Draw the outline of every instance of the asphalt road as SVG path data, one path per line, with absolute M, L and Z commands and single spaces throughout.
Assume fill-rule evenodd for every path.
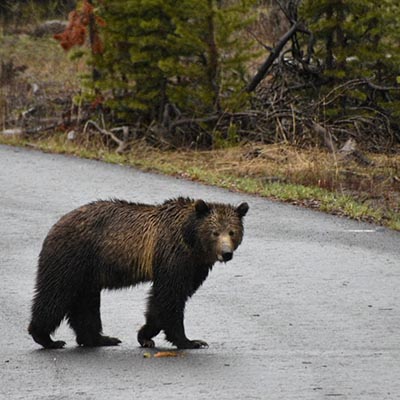
M 400 399 L 400 234 L 385 229 L 251 197 L 120 166 L 8 147 L 0 147 L 0 399 L 219 399 L 270 399 L 288 400 L 340 398 L 369 400 Z M 76 347 L 72 333 L 64 323 L 56 333 L 56 338 L 68 341 L 65 350 L 43 350 L 30 339 L 27 329 L 37 258 L 43 240 L 50 227 L 64 213 L 89 201 L 114 197 L 153 203 L 180 195 L 232 203 L 249 202 L 250 210 L 245 220 L 245 237 L 233 260 L 227 264 L 217 264 L 205 283 L 187 304 L 186 328 L 189 338 L 207 340 L 209 349 L 183 351 L 177 358 L 145 358 L 136 340 L 136 332 L 143 322 L 147 285 L 102 295 L 102 310 L 104 333 L 119 337 L 124 342 L 116 348 L 83 349 Z M 155 339 L 158 350 L 171 348 L 160 335 Z

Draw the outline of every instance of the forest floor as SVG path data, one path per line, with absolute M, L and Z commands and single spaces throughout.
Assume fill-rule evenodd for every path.
M 400 148 L 382 154 L 363 152 L 370 162 L 366 163 L 355 158 L 345 159 L 317 147 L 303 148 L 292 146 L 286 143 L 266 144 L 246 142 L 230 148 L 208 150 L 161 150 L 147 144 L 142 140 L 132 140 L 124 153 L 118 155 L 115 145 L 99 133 L 74 129 L 72 134 L 72 128 L 53 128 L 54 122 L 64 118 L 73 107 L 72 101 L 80 92 L 79 76 L 86 72 L 83 59 L 72 60 L 50 37 L 34 38 L 25 34 L 7 36 L 0 34 L 0 143 L 29 146 L 46 151 L 70 154 L 133 166 L 146 170 L 155 171 L 266 197 L 339 215 L 383 225 L 400 231 Z

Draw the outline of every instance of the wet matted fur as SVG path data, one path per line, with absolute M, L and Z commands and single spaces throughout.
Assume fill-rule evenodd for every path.
M 39 260 L 35 292 L 32 308 L 32 316 L 29 331 L 35 341 L 46 348 L 62 348 L 66 343 L 62 341 L 53 341 L 50 336 L 65 317 L 76 334 L 77 344 L 84 346 L 118 345 L 119 339 L 102 335 L 102 327 L 100 315 L 100 294 L 102 289 L 115 289 L 132 286 L 142 282 L 152 281 L 146 314 L 146 324 L 138 331 L 138 341 L 144 347 L 154 347 L 153 337 L 163 330 L 168 340 L 179 348 L 198 348 L 208 345 L 200 340 L 190 340 L 186 337 L 183 323 L 185 303 L 204 281 L 216 261 L 229 261 L 242 240 L 243 234 L 242 220 L 248 209 L 248 203 L 243 203 L 236 207 L 226 204 L 212 203 L 180 197 L 155 206 L 118 200 L 92 202 L 72 211 L 64 216 L 52 227 L 44 241 Z

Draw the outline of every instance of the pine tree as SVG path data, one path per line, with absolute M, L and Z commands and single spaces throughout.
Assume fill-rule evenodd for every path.
M 316 39 L 320 41 L 320 45 L 317 49 L 317 56 L 325 61 L 326 71 L 333 76 L 349 79 L 357 77 L 372 78 L 380 83 L 391 75 L 391 79 L 396 78 L 393 74 L 399 64 L 400 58 L 400 52 L 398 46 L 398 42 L 400 35 L 399 25 L 400 11 L 400 4 L 393 0 L 385 0 L 378 2 L 374 0 L 323 0 L 317 1 L 305 0 L 302 5 L 300 12 L 303 17 L 310 22 L 309 27 L 316 34 Z
M 171 105 L 182 114 L 195 117 L 221 111 L 234 111 L 244 103 L 247 97 L 239 91 L 244 85 L 246 77 L 245 63 L 249 60 L 251 53 L 249 41 L 243 34 L 243 30 L 252 21 L 247 16 L 251 10 L 251 0 L 222 1 L 210 0 L 183 0 L 178 2 L 171 0 L 114 0 L 109 2 L 99 3 L 100 13 L 107 25 L 103 32 L 105 48 L 103 54 L 95 56 L 92 60 L 93 65 L 99 73 L 97 79 L 91 83 L 92 88 L 106 95 L 107 103 L 117 114 L 125 119 L 141 119 L 147 121 L 161 121 L 167 104 Z
M 345 94 L 337 97 L 337 101 L 332 103 L 326 112 L 333 117 L 344 113 L 349 114 L 353 108 L 357 114 L 362 106 L 366 113 L 372 114 L 377 111 L 390 115 L 400 114 L 400 104 L 398 92 L 379 88 L 395 87 L 398 83 L 400 56 L 400 30 L 399 26 L 400 10 L 400 2 L 393 0 L 383 0 L 379 2 L 372 0 L 321 0 L 317 1 L 305 0 L 299 10 L 300 16 L 306 21 L 308 26 L 315 36 L 315 59 L 319 61 L 320 69 L 327 80 L 328 84 L 321 88 L 321 93 L 328 92 L 341 83 L 357 80 L 362 83 L 348 88 Z M 370 105 L 374 106 L 368 111 Z

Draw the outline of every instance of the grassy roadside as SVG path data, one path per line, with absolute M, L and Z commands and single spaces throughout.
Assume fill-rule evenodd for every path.
M 100 137 L 82 145 L 82 140 L 68 141 L 65 133 L 56 133 L 33 139 L 0 136 L 0 143 L 5 144 L 30 147 L 53 153 L 70 154 L 81 157 L 137 167 L 143 170 L 157 172 L 268 198 L 314 209 L 341 216 L 382 225 L 400 231 L 399 191 L 392 187 L 400 168 L 398 157 L 370 155 L 374 162 L 373 173 L 358 165 L 340 166 L 327 154 L 322 154 L 321 150 L 300 150 L 284 145 L 265 145 L 261 146 L 249 145 L 220 150 L 204 151 L 161 151 L 148 146 L 139 141 L 132 144 L 128 152 L 121 155 L 105 146 Z M 354 175 L 358 178 L 358 188 L 351 188 Z M 351 171 L 351 181 L 343 179 Z

